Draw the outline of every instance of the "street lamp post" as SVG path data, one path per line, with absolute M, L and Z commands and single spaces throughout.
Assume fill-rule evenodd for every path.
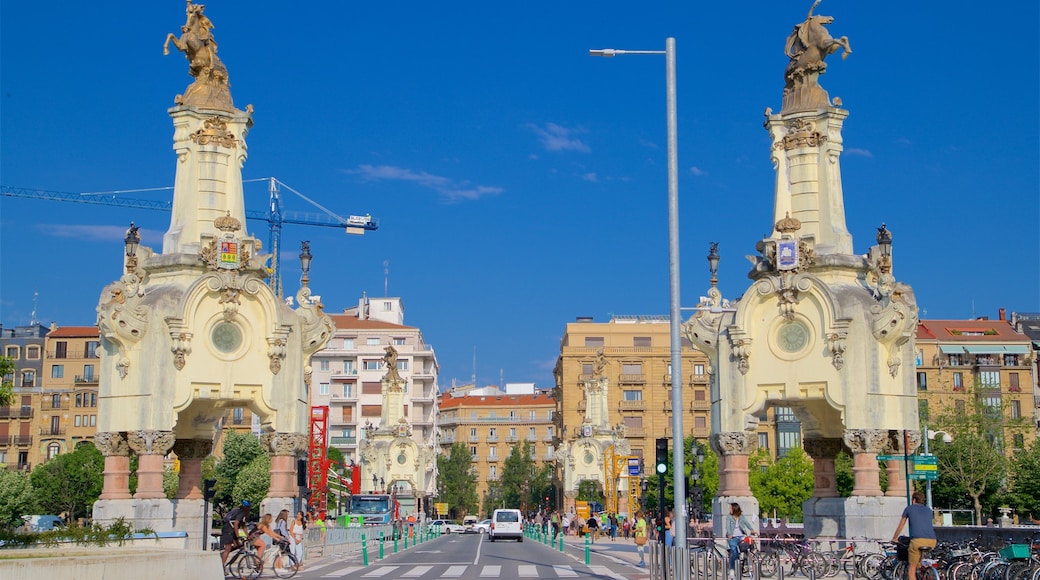
M 923 451 L 926 456 L 930 455 L 929 446 L 930 439 L 940 434 L 943 434 L 943 442 L 948 444 L 948 443 L 952 442 L 952 437 L 946 431 L 932 431 L 927 428 L 927 424 L 925 424 L 923 430 L 924 434 Z M 926 481 L 926 505 L 931 509 L 933 504 L 932 499 L 932 480 L 928 479 Z
M 682 399 L 681 319 L 679 273 L 679 242 L 677 133 L 676 77 L 675 39 L 669 36 L 665 41 L 665 51 L 636 51 L 609 49 L 591 50 L 589 55 L 607 57 L 630 54 L 664 54 L 666 63 L 667 166 L 668 170 L 668 239 L 669 261 L 671 372 L 672 428 L 672 464 L 674 469 L 684 464 Z M 687 530 L 685 480 L 677 476 L 672 478 L 674 483 L 673 535 L 676 546 L 686 547 Z

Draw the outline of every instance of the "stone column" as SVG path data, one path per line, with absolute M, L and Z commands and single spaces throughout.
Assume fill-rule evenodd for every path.
M 138 485 L 133 499 L 166 499 L 163 487 L 164 458 L 173 446 L 175 441 L 175 434 L 171 431 L 147 430 L 128 431 L 128 442 L 130 447 L 138 457 Z
M 884 453 L 892 455 L 903 455 L 907 453 L 913 453 L 921 443 L 921 434 L 917 431 L 907 431 L 904 440 L 904 431 L 893 430 L 888 432 L 888 441 Z M 885 461 L 888 485 L 884 495 L 891 497 L 906 497 L 906 472 L 907 462 L 901 459 Z
M 842 442 L 839 438 L 806 438 L 804 442 L 804 450 L 813 458 L 814 491 L 812 497 L 818 498 L 833 497 L 838 497 L 835 468 L 835 459 L 841 450 Z
M 202 482 L 202 461 L 212 453 L 212 441 L 208 439 L 179 439 L 174 443 L 173 450 L 180 462 L 179 483 L 176 499 L 203 499 Z
M 129 454 L 129 449 L 125 435 L 117 432 L 100 432 L 95 435 L 94 445 L 104 455 L 103 489 L 99 499 L 105 500 L 124 499 L 130 499 L 129 486 L 130 465 Z
M 713 435 L 711 439 L 711 446 L 719 454 L 719 483 L 718 496 L 741 496 L 748 497 L 753 495 L 749 485 L 749 476 L 748 459 L 757 442 L 752 433 L 743 432 L 724 432 Z
M 852 496 L 883 496 L 879 478 L 880 470 L 876 456 L 883 450 L 887 442 L 888 432 L 884 430 L 870 429 L 846 429 L 844 436 L 845 445 L 853 452 L 853 466 L 854 488 L 852 492 Z
M 261 442 L 265 450 L 271 457 L 271 466 L 270 470 L 271 480 L 269 491 L 266 497 L 271 498 L 280 498 L 293 497 L 297 496 L 296 479 L 296 455 L 306 449 L 307 436 L 300 433 L 276 433 L 266 433 L 261 436 Z
M 564 509 L 566 513 L 574 514 L 576 509 L 576 501 L 577 491 L 568 491 L 564 493 Z

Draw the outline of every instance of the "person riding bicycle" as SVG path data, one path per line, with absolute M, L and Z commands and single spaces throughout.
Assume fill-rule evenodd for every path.
M 247 500 L 243 500 L 240 506 L 236 507 L 226 514 L 222 520 L 222 525 L 220 542 L 222 547 L 221 556 L 222 564 L 226 562 L 231 550 L 239 546 L 238 536 L 239 529 L 245 530 L 245 521 L 249 516 L 251 508 L 251 503 Z
M 934 548 L 937 544 L 935 531 L 933 525 L 933 510 L 925 504 L 925 494 L 915 491 L 912 495 L 912 504 L 906 507 L 902 513 L 901 518 L 891 541 L 897 543 L 904 526 L 909 521 L 908 533 L 909 537 L 908 558 L 908 578 L 915 578 L 921 559 L 921 548 Z
M 742 509 L 740 505 L 732 502 L 729 516 L 724 519 L 724 528 L 725 534 L 728 539 L 729 555 L 729 576 L 731 580 L 738 575 L 736 566 L 739 558 L 740 546 L 745 537 L 752 535 L 754 529 L 750 522 L 746 517 L 742 515 Z
M 264 514 L 254 530 L 250 535 L 250 539 L 256 548 L 258 557 L 263 563 L 263 557 L 266 545 L 264 538 L 265 535 L 270 537 L 276 546 L 282 545 L 286 545 L 287 539 L 274 530 L 272 525 L 273 519 L 272 513 Z

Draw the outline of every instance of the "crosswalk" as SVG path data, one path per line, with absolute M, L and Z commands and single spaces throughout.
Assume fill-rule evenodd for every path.
M 626 580 L 626 577 L 619 574 L 602 565 L 542 565 L 521 564 L 507 566 L 493 565 L 409 564 L 387 565 L 376 564 L 367 567 L 354 565 L 347 566 L 326 572 L 321 578 L 364 578 L 368 579 L 389 578 L 427 579 L 442 578 L 459 578 L 465 575 L 472 577 L 468 572 L 475 570 L 479 578 L 577 578 L 581 577 L 610 578 L 617 580 Z

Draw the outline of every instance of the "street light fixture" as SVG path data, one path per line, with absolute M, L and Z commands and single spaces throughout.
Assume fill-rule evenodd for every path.
M 667 130 L 669 286 L 670 293 L 671 400 L 672 404 L 673 462 L 673 466 L 681 466 L 684 462 L 682 399 L 681 319 L 679 275 L 679 237 L 677 135 L 676 73 L 675 39 L 669 36 L 665 41 L 665 51 L 621 50 L 609 48 L 588 51 L 591 56 L 612 57 L 622 55 L 664 55 L 666 67 L 666 108 Z M 676 546 L 686 546 L 686 502 L 685 483 L 682 477 L 673 477 L 674 486 L 673 533 Z
M 299 256 L 302 271 L 301 284 L 303 287 L 307 287 L 309 283 L 309 274 L 312 258 L 309 245 L 309 241 L 303 241 L 301 245 L 301 252 Z

